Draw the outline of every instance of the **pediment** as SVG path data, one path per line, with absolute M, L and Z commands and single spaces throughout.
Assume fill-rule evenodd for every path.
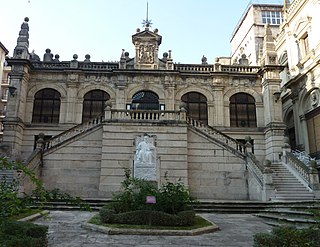
M 136 33 L 137 34 L 132 35 L 132 42 L 135 43 L 137 41 L 144 41 L 146 42 L 150 41 L 152 42 L 157 41 L 158 45 L 160 45 L 161 44 L 162 36 L 148 30 L 144 30 L 144 31 Z
M 296 24 L 294 28 L 294 34 L 297 38 L 298 37 L 304 34 L 309 26 L 310 26 L 311 21 L 312 17 L 303 17 L 305 18 L 301 18 Z

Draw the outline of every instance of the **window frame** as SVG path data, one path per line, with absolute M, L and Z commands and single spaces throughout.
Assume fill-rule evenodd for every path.
M 41 123 L 50 124 L 58 124 L 60 120 L 61 97 L 61 94 L 56 89 L 50 88 L 45 88 L 36 92 L 34 96 L 33 106 L 32 117 L 32 123 L 43 124 Z M 52 93 L 54 95 L 49 95 Z
M 230 127 L 243 128 L 256 128 L 257 126 L 257 119 L 256 104 L 255 100 L 253 96 L 249 94 L 244 92 L 240 92 L 232 95 L 229 100 L 230 125 Z

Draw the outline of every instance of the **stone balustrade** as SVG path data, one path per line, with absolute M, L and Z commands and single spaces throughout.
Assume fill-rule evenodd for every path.
M 120 120 L 129 121 L 127 120 L 134 121 L 180 121 L 185 122 L 186 120 L 186 113 L 182 111 L 170 111 L 148 110 L 119 110 L 113 109 L 109 108 L 111 109 L 106 109 L 105 114 L 105 119 L 108 120 L 113 120 L 122 121 Z
M 257 73 L 260 67 L 256 66 L 249 66 L 229 65 L 222 65 L 218 64 L 212 65 L 205 65 L 199 64 L 201 65 L 183 64 L 175 64 L 175 70 L 177 70 L 183 72 L 193 72 L 203 73 L 218 72 L 239 73 L 248 73 L 252 74 L 253 73 Z
M 43 150 L 45 151 L 51 148 L 58 146 L 65 141 L 66 141 L 84 132 L 94 128 L 95 127 L 99 125 L 104 121 L 104 117 L 103 116 L 99 116 L 99 117 L 93 119 L 85 123 L 81 124 L 78 125 L 66 131 L 65 131 L 58 135 L 53 137 L 47 141 L 46 140 L 43 144 Z
M 309 187 L 311 187 L 310 174 L 310 169 L 307 165 L 302 162 L 290 152 L 284 152 L 284 157 L 283 157 L 286 164 L 290 166 L 299 176 Z
M 299 3 L 303 1 L 304 0 L 293 0 L 290 5 L 289 9 L 287 11 L 288 14 L 290 14 L 294 12 L 295 12 L 295 10 L 299 4 Z
M 189 117 L 187 117 L 187 123 L 192 126 L 199 131 L 212 138 L 216 141 L 220 143 L 223 147 L 229 150 L 230 152 L 243 159 L 245 159 L 246 155 L 246 149 L 245 145 L 241 143 L 227 135 L 212 127 L 205 124 L 201 121 L 193 119 Z

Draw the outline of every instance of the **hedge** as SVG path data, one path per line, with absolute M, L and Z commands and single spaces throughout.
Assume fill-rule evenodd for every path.
M 143 210 L 132 211 L 123 213 L 115 213 L 115 211 L 111 210 L 107 207 L 102 207 L 99 213 L 101 221 L 107 224 L 124 224 L 145 225 L 168 226 L 191 226 L 195 224 L 195 213 L 193 210 L 180 212 L 177 214 L 170 214 L 163 212 L 159 211 Z
M 27 222 L 15 221 L 4 221 L 0 223 L 0 246 L 13 247 L 46 247 L 48 244 L 47 238 L 48 228 L 47 226 L 38 225 Z

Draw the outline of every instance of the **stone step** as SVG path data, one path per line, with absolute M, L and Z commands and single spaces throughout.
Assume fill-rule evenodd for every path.
M 305 212 L 299 211 L 301 212 L 286 212 L 282 211 L 282 212 L 273 211 L 269 212 L 267 211 L 265 212 L 256 214 L 256 217 L 257 216 L 264 219 L 267 224 L 275 226 L 279 226 L 284 224 L 287 225 L 293 225 L 299 228 L 306 228 L 316 224 L 320 222 L 319 221 L 315 219 L 311 213 Z

